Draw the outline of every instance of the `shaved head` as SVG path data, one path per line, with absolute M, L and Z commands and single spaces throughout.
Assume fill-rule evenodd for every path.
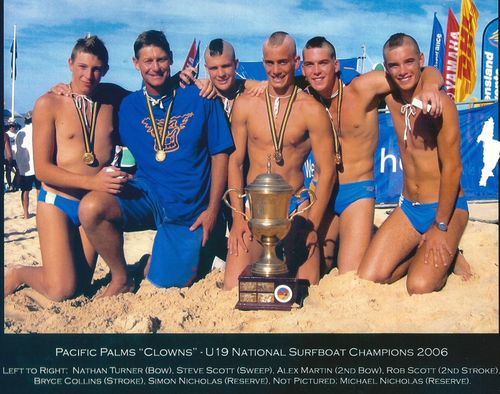
M 287 33 L 282 31 L 278 31 L 271 34 L 268 39 L 264 42 L 263 49 L 264 51 L 266 47 L 278 47 L 284 45 L 289 46 L 289 51 L 294 57 L 296 54 L 296 45 L 295 41 L 293 37 Z

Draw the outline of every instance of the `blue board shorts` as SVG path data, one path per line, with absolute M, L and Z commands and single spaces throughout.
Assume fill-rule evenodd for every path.
M 147 229 L 157 230 L 154 240 L 152 252 L 152 259 L 147 279 L 158 287 L 184 287 L 190 285 L 196 277 L 201 256 L 203 231 L 201 226 L 193 231 L 189 230 L 189 225 L 173 221 L 166 216 L 164 208 L 144 180 L 135 179 L 127 183 L 123 192 L 117 198 L 121 208 L 123 223 L 123 231 L 127 232 L 149 230 Z
M 339 216 L 353 203 L 362 199 L 375 199 L 375 184 L 374 180 L 365 180 L 357 182 L 343 184 L 339 184 L 339 190 L 332 203 L 331 209 L 335 214 Z
M 38 197 L 38 201 L 53 205 L 55 206 L 65 213 L 71 221 L 75 226 L 80 226 L 80 221 L 78 216 L 78 212 L 80 201 L 78 200 L 72 200 L 54 193 L 46 190 L 42 185 Z
M 436 213 L 438 206 L 438 202 L 422 204 L 417 202 L 413 202 L 401 194 L 399 202 L 399 205 L 413 226 L 419 233 L 423 234 L 431 227 L 435 220 Z M 457 200 L 455 209 L 461 209 L 468 212 L 468 205 L 465 197 L 461 195 Z

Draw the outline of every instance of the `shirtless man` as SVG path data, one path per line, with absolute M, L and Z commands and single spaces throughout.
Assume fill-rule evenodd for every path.
M 424 56 L 413 38 L 403 33 L 398 33 L 391 36 L 384 45 L 384 60 L 387 73 L 396 86 L 396 90 L 386 98 L 397 134 L 404 174 L 404 184 L 400 204 L 386 220 L 375 235 L 357 272 L 361 278 L 382 283 L 392 283 L 408 273 L 406 284 L 409 294 L 420 294 L 438 291 L 444 286 L 461 237 L 468 221 L 468 208 L 460 183 L 462 170 L 458 113 L 455 105 L 444 92 L 440 92 L 443 108 L 442 115 L 434 120 L 410 103 L 420 94 L 421 67 L 424 63 Z
M 115 126 L 113 106 L 95 101 L 93 95 L 94 90 L 108 70 L 108 53 L 102 41 L 96 35 L 78 40 L 68 61 L 72 76 L 71 85 L 72 97 L 46 93 L 37 100 L 33 114 L 35 171 L 42 185 L 37 206 L 37 224 L 43 265 L 39 267 L 17 266 L 5 273 L 4 296 L 11 294 L 21 285 L 26 284 L 52 300 L 59 301 L 72 297 L 90 284 L 96 260 L 96 254 L 81 226 L 78 217 L 80 199 L 90 190 L 117 194 L 128 180 L 128 175 L 114 167 L 114 172 L 107 172 L 105 166 L 110 163 L 113 156 Z
M 335 188 L 330 208 L 326 212 L 320 234 L 323 245 L 323 252 L 327 271 L 332 267 L 335 242 L 340 238 L 340 246 L 338 251 L 337 266 L 340 273 L 357 270 L 371 238 L 374 216 L 375 194 L 374 171 L 374 155 L 378 142 L 378 106 L 381 99 L 390 92 L 391 86 L 384 72 L 380 71 L 372 71 L 354 78 L 350 84 L 345 87 L 339 77 L 339 63 L 334 46 L 323 37 L 314 37 L 307 42 L 303 50 L 303 74 L 310 85 L 306 90 L 314 96 L 326 109 L 338 138 L 337 143 L 341 148 L 336 148 L 341 154 L 337 163 L 339 186 Z M 442 77 L 436 69 L 430 68 L 425 70 L 425 76 L 420 83 L 425 83 L 421 91 L 422 100 L 432 104 L 431 115 L 437 115 L 441 111 L 439 95 L 439 88 L 442 84 Z
M 309 251 L 299 263 L 300 267 L 290 267 L 291 254 L 285 249 L 289 266 L 299 278 L 308 279 L 312 285 L 319 282 L 319 250 L 316 246 L 317 240 L 317 231 L 330 197 L 335 179 L 334 149 L 331 134 L 331 125 L 324 109 L 313 98 L 301 91 L 296 90 L 294 73 L 300 63 L 300 58 L 296 54 L 295 40 L 285 32 L 274 32 L 263 44 L 263 60 L 268 78 L 269 88 L 265 95 L 257 96 L 242 95 L 235 103 L 232 119 L 232 131 L 237 150 L 230 156 L 228 175 L 229 188 L 243 189 L 244 185 L 253 182 L 257 175 L 267 172 L 268 155 L 272 157 L 272 172 L 279 173 L 296 192 L 303 187 L 304 181 L 302 166 L 312 148 L 317 159 L 318 184 L 316 190 L 317 201 L 308 213 L 309 228 L 300 229 L 293 225 L 290 233 L 303 231 L 302 247 L 308 247 Z M 247 222 L 236 213 L 228 242 L 228 255 L 224 281 L 224 289 L 231 289 L 238 283 L 238 277 L 247 266 L 256 261 L 262 250 L 261 246 L 252 238 Z M 284 129 L 282 146 L 278 143 L 279 137 L 273 138 L 268 117 L 274 121 L 276 131 Z M 246 181 L 243 175 L 244 158 L 248 152 L 250 165 Z M 242 211 L 244 203 L 233 194 L 231 200 L 234 207 Z M 287 107 L 292 107 L 287 120 L 286 117 Z M 283 160 L 278 160 L 281 152 Z

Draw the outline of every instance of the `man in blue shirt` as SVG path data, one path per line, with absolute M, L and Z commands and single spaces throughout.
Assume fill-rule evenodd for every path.
M 234 147 L 226 116 L 219 101 L 206 99 L 199 96 L 199 90 L 193 86 L 177 90 L 170 77 L 170 69 L 173 59 L 169 44 L 161 31 L 147 31 L 139 35 L 134 45 L 134 64 L 144 80 L 144 88 L 127 96 L 121 104 L 119 115 L 121 141 L 134 155 L 137 165 L 136 177 L 118 197 L 99 192 L 90 193 L 81 201 L 80 212 L 81 222 L 96 250 L 110 267 L 112 279 L 103 296 L 109 296 L 134 290 L 134 283 L 127 273 L 123 247 L 123 231 L 137 231 L 157 228 L 148 278 L 151 282 L 159 287 L 188 286 L 196 276 L 202 248 L 207 242 L 218 219 L 222 193 L 226 185 L 228 155 Z

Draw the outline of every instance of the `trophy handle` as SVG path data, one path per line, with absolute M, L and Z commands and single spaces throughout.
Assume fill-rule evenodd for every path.
M 240 193 L 241 193 L 241 190 L 232 188 L 231 188 L 227 190 L 222 197 L 222 199 L 227 206 L 233 211 L 245 217 L 245 218 L 248 222 L 250 220 L 248 216 L 244 213 L 240 211 L 233 207 L 227 199 L 227 195 L 232 191 L 234 191 Z M 246 195 L 247 194 L 238 194 L 237 198 L 243 199 Z
M 295 197 L 300 198 L 301 194 L 304 192 L 308 192 L 309 196 L 310 202 L 306 207 L 292 214 L 289 218 L 289 220 L 291 220 L 296 216 L 303 213 L 311 208 L 316 201 L 317 199 L 315 194 L 313 190 L 305 188 L 304 188 L 300 190 L 295 194 Z

